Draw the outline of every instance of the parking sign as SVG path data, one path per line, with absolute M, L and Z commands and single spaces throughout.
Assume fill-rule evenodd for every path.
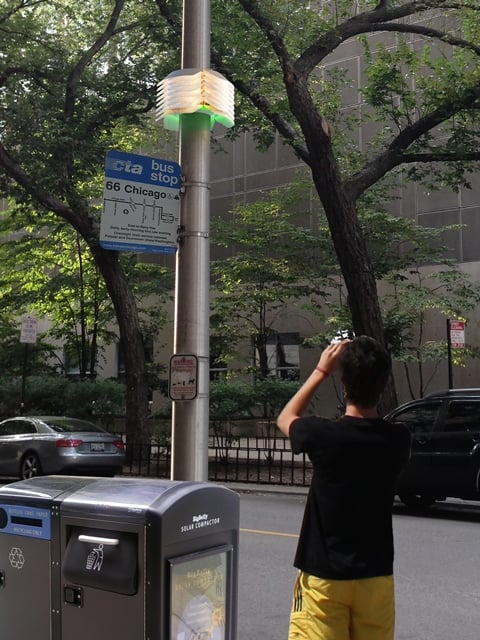
M 37 318 L 30 316 L 24 316 L 22 320 L 20 336 L 20 343 L 29 344 L 36 344 L 37 334 L 38 322 Z
M 452 348 L 465 348 L 465 322 L 461 321 L 453 321 L 451 320 L 449 324 L 450 330 L 450 343 Z

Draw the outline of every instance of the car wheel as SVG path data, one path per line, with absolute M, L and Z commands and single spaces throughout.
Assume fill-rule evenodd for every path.
M 20 468 L 20 477 L 22 480 L 31 478 L 36 476 L 41 475 L 41 467 L 39 459 L 36 453 L 32 452 L 25 454 L 21 461 Z
M 435 498 L 429 495 L 423 494 L 417 494 L 413 492 L 403 492 L 399 494 L 400 500 L 407 506 L 412 508 L 419 509 L 428 508 L 435 502 Z

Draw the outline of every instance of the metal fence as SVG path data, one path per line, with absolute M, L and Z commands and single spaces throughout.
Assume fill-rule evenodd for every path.
M 312 472 L 311 463 L 304 454 L 294 455 L 287 439 L 281 436 L 254 436 L 235 438 L 217 434 L 209 436 L 209 480 L 223 482 L 234 482 L 299 486 L 309 486 Z M 124 474 L 129 475 L 169 478 L 170 474 L 171 451 L 169 443 L 153 443 L 140 446 L 132 445 L 128 447 L 128 461 L 124 469 Z

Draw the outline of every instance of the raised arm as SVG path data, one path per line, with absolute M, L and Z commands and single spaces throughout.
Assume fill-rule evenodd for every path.
M 343 340 L 343 341 L 329 345 L 321 354 L 318 364 L 302 386 L 283 408 L 277 419 L 277 425 L 288 438 L 290 430 L 290 426 L 295 419 L 302 417 L 317 387 L 332 373 L 338 368 L 338 359 L 345 346 L 350 340 Z

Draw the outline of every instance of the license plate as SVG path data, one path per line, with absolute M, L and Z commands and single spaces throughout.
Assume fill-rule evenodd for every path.
M 104 443 L 102 442 L 96 443 L 92 442 L 91 445 L 91 451 L 102 452 L 105 450 Z

